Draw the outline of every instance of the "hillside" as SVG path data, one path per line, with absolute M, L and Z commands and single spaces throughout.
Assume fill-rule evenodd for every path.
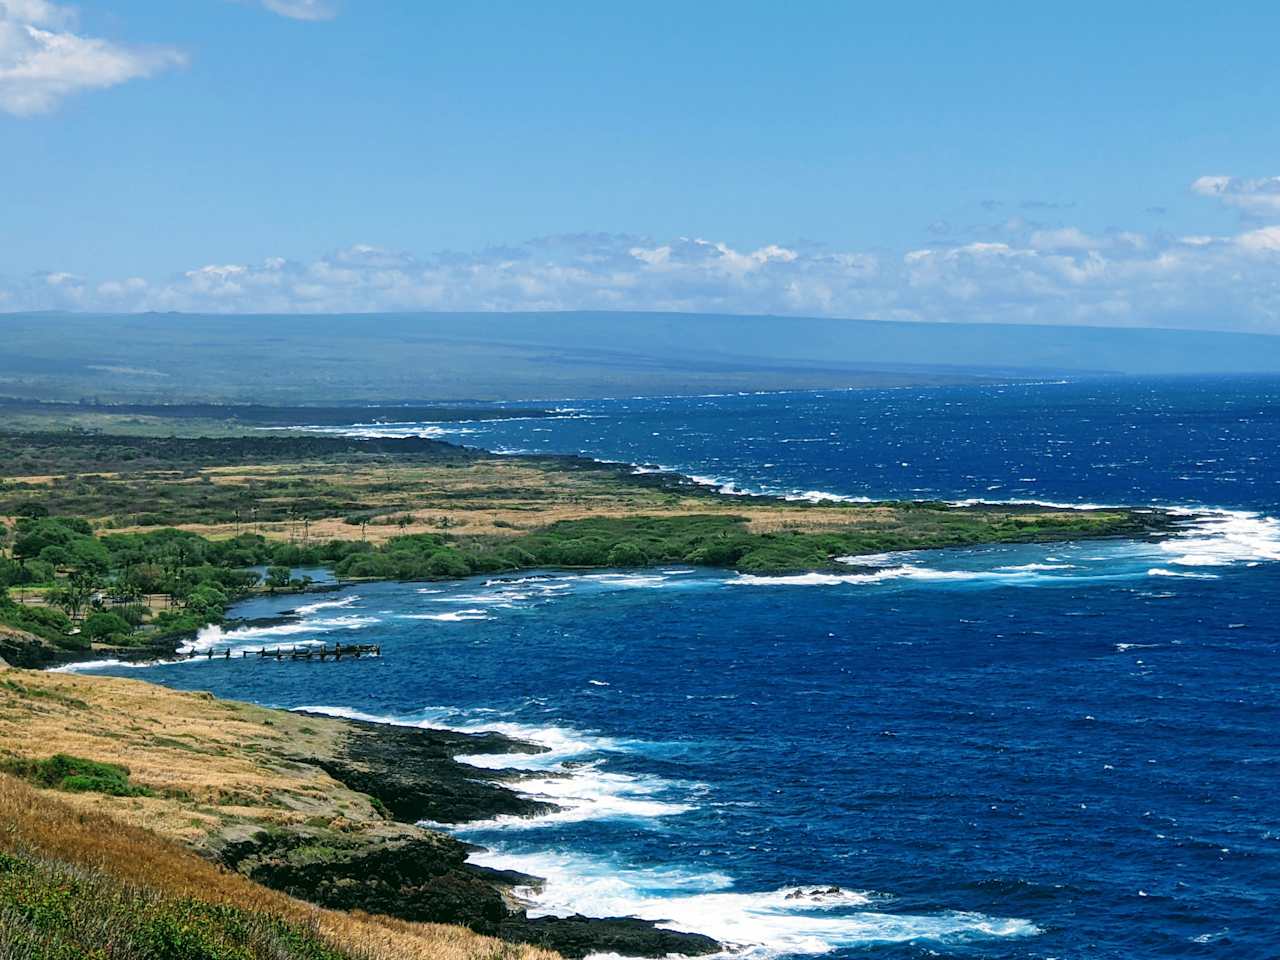
M 1007 324 L 903 323 L 782 317 L 623 313 L 526 313 L 231 316 L 166 314 L 110 315 L 43 313 L 0 315 L 0 396 L 72 400 L 87 396 L 109 400 L 166 401 L 228 400 L 287 403 L 411 400 L 508 400 L 801 388 L 880 387 L 1046 376 L 1109 374 L 1271 373 L 1280 371 L 1280 337 L 1170 330 L 1027 326 Z
M 528 919 L 510 888 L 535 879 L 467 865 L 468 846 L 450 836 L 414 825 L 419 821 L 460 822 L 503 814 L 533 815 L 547 806 L 525 799 L 498 783 L 501 774 L 461 765 L 456 754 L 528 752 L 544 749 L 496 735 L 387 727 L 272 710 L 130 680 L 0 669 L 0 822 L 0 896 L 7 905 L 0 924 L 0 957 L 83 957 L 94 928 L 143 943 L 181 928 L 184 949 L 115 951 L 103 957 L 307 960 L 555 960 L 545 946 L 571 957 L 604 951 L 644 957 L 712 952 L 717 944 L 703 937 L 660 930 L 639 920 Z M 68 890 L 96 904 L 90 911 L 67 900 Z

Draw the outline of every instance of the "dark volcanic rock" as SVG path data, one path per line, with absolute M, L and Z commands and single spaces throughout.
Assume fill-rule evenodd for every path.
M 11 666 L 32 669 L 39 669 L 51 664 L 56 652 L 53 647 L 33 635 L 0 625 L 0 657 Z
M 505 940 L 545 946 L 573 959 L 602 951 L 637 957 L 664 957 L 670 954 L 701 955 L 717 952 L 721 946 L 707 937 L 658 929 L 654 923 L 633 918 L 529 918 L 510 895 L 514 887 L 537 885 L 539 878 L 470 865 L 465 860 L 474 847 L 445 834 L 389 824 L 361 835 L 313 826 L 264 831 L 228 843 L 217 853 L 223 864 L 267 886 L 327 907 L 383 914 L 411 921 L 456 923 Z M 293 758 L 319 767 L 346 786 L 376 799 L 396 821 L 459 823 L 502 815 L 532 816 L 558 809 L 554 805 L 525 799 L 502 783 L 517 776 L 509 772 L 483 770 L 457 762 L 456 755 L 543 752 L 545 748 L 496 734 L 472 734 L 343 720 L 345 731 L 329 756 Z
M 652 922 L 633 918 L 544 917 L 533 919 L 517 916 L 494 925 L 482 925 L 477 930 L 507 940 L 532 944 L 554 950 L 569 958 L 578 958 L 595 953 L 612 953 L 632 957 L 665 957 L 672 954 L 695 956 L 716 953 L 722 949 L 718 942 L 706 936 L 660 929 Z
M 0 625 L 0 655 L 9 665 L 17 668 L 37 670 L 89 660 L 109 657 L 126 661 L 147 661 L 161 659 L 173 654 L 177 644 L 169 643 L 135 647 L 118 647 L 76 650 L 63 649 L 36 636 L 4 625 Z
M 496 753 L 540 753 L 546 748 L 493 733 L 477 734 L 349 721 L 350 731 L 335 757 L 308 759 L 335 779 L 380 801 L 396 820 L 412 823 L 425 820 L 441 823 L 460 823 L 503 815 L 532 816 L 554 811 L 555 805 L 526 799 L 498 783 L 508 777 L 499 771 L 484 771 L 455 761 L 454 756 Z

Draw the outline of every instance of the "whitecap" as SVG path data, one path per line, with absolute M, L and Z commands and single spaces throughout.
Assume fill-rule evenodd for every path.
M 479 608 L 469 608 L 461 610 L 438 614 L 408 614 L 400 615 L 399 619 L 412 620 L 422 620 L 442 622 L 461 622 L 493 619 L 489 615 L 487 610 Z
M 901 579 L 948 581 L 958 581 L 975 580 L 994 575 L 971 571 L 946 571 L 907 565 L 876 570 L 868 573 L 840 574 L 813 572 L 790 575 L 765 575 L 741 574 L 725 582 L 730 585 L 751 586 L 831 586 L 855 584 L 870 584 Z
M 1036 563 L 1032 562 L 1027 564 L 1003 566 L 994 569 L 1004 572 L 1038 572 L 1060 570 L 1076 569 L 1075 565 L 1062 563 Z
M 1174 571 L 1163 568 L 1152 568 L 1147 570 L 1147 575 L 1154 577 L 1161 577 L 1191 579 L 1205 580 L 1212 579 L 1217 579 L 1217 575 Z
M 823 503 L 870 503 L 874 502 L 870 497 L 858 495 L 847 495 L 823 491 L 809 490 L 811 491 L 793 491 L 783 495 L 784 500 L 796 502 Z
M 1223 566 L 1239 562 L 1280 561 L 1280 520 L 1249 511 L 1178 509 L 1175 514 L 1193 518 L 1190 528 L 1181 534 L 1161 542 L 1160 547 L 1167 554 L 1174 554 L 1170 562 L 1179 566 Z
M 309 616 L 323 609 L 332 609 L 349 607 L 360 600 L 359 595 L 351 595 L 342 599 L 321 601 L 297 607 L 292 612 L 298 616 Z
M 546 879 L 537 888 L 519 887 L 514 893 L 526 903 L 529 916 L 629 916 L 654 921 L 660 928 L 709 935 L 727 946 L 730 956 L 769 957 L 787 954 L 820 954 L 836 949 L 911 942 L 953 943 L 1036 935 L 1041 931 L 1030 921 L 954 911 L 925 914 L 894 914 L 886 911 L 893 898 L 872 892 L 825 886 L 786 887 L 760 892 L 735 892 L 732 879 L 721 873 L 672 867 L 631 868 L 606 859 L 560 852 L 527 853 L 501 847 L 472 854 L 470 861 L 480 866 L 520 871 Z
M 534 817 L 503 815 L 489 820 L 470 822 L 456 829 L 462 833 L 498 829 L 530 829 L 554 824 L 623 819 L 646 820 L 675 816 L 695 809 L 691 804 L 662 799 L 660 795 L 672 789 L 674 783 L 658 778 L 604 771 L 598 761 L 568 768 L 558 765 L 551 768 L 546 776 L 533 776 L 507 782 L 507 786 L 526 799 L 554 804 L 559 810 Z M 484 766 L 506 768 L 512 765 L 489 760 L 491 755 L 480 757 L 458 757 L 459 761 L 475 765 L 482 760 Z M 510 761 L 505 755 L 500 759 Z
M 583 575 L 580 579 L 584 581 L 612 587 L 629 588 L 649 588 L 665 586 L 668 582 L 668 577 L 660 573 L 656 574 L 637 574 L 604 573 Z
M 131 667 L 150 666 L 152 663 L 133 663 L 116 659 L 102 659 L 90 661 L 81 661 L 49 668 L 44 672 L 53 673 L 75 673 L 99 669 L 121 667 Z
M 647 820 L 678 815 L 694 808 L 688 803 L 671 799 L 669 794 L 678 789 L 687 794 L 700 786 L 676 783 L 654 776 L 616 773 L 605 770 L 599 754 L 632 749 L 642 745 L 635 741 L 624 741 L 563 727 L 540 726 L 483 719 L 459 722 L 458 711 L 433 706 L 411 715 L 374 715 L 345 707 L 305 706 L 296 710 L 400 726 L 430 727 L 468 733 L 495 732 L 542 747 L 544 752 L 459 755 L 456 761 L 482 769 L 524 771 L 530 775 L 506 784 L 524 797 L 554 804 L 558 809 L 536 817 L 504 816 L 452 828 L 468 832 L 501 829 L 525 830 L 550 824 L 605 819 Z

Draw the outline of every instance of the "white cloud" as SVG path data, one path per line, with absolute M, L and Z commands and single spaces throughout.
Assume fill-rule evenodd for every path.
M 1235 240 L 1241 248 L 1255 254 L 1280 254 L 1280 226 L 1271 226 L 1247 232 Z
M 337 14 L 337 5 L 336 0 L 262 0 L 262 5 L 268 10 L 286 17 L 302 20 L 315 21 L 333 19 Z
M 183 53 L 167 48 L 130 48 L 97 38 L 82 36 L 74 32 L 75 14 L 71 8 L 41 0 L 0 0 L 0 109 L 21 117 L 51 110 L 66 97 L 82 91 L 110 87 L 186 63 Z
M 1225 205 L 1239 210 L 1246 215 L 1254 217 L 1264 217 L 1280 215 L 1280 177 L 1244 178 L 1225 176 L 1203 176 L 1193 182 L 1192 190 L 1201 195 L 1216 198 Z
M 517 310 L 620 309 L 852 317 L 930 321 L 982 321 L 1183 327 L 1280 332 L 1280 225 L 1252 225 L 1232 235 L 1139 233 L 1119 230 L 1095 233 L 1068 225 L 1049 228 L 1015 219 L 974 234 L 905 251 L 833 250 L 814 245 L 771 243 L 745 248 L 720 239 L 596 234 L 541 237 L 522 244 L 425 256 L 359 243 L 307 262 L 276 256 L 259 263 L 220 263 L 197 266 L 171 278 L 84 279 L 62 272 L 0 282 L 3 309 L 170 310 L 224 312 L 352 312 L 406 310 Z
M 1100 246 L 1099 242 L 1075 227 L 1066 227 L 1061 229 L 1049 230 L 1038 230 L 1032 233 L 1029 244 L 1034 248 L 1040 250 L 1088 250 Z
M 727 242 L 685 237 L 663 241 L 600 235 L 542 238 L 519 246 L 422 257 L 360 243 L 308 262 L 274 257 L 257 264 L 209 264 L 160 281 L 135 277 L 92 283 L 70 275 L 52 274 L 0 286 L 6 310 L 44 308 L 234 312 L 355 312 L 389 310 L 496 310 L 623 309 L 859 317 L 887 319 L 1186 326 L 1280 331 L 1280 228 L 1263 228 L 1224 238 L 1110 238 L 1101 249 L 1039 248 L 1030 229 L 1004 240 L 932 246 L 896 256 L 774 244 L 740 250 Z
M 46 0 L 3 0 L 0 4 L 0 20 L 7 19 L 43 27 L 72 27 L 76 19 L 75 11 L 70 8 L 61 7 Z

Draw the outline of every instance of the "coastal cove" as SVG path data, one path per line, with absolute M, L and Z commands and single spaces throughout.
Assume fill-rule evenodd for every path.
M 1057 845 L 1054 824 L 1104 820 L 1128 806 L 1117 796 L 1092 814 L 1108 775 L 1073 762 L 1065 770 L 1091 783 L 1072 806 L 1053 793 L 1064 788 L 1055 740 L 1106 753 L 1147 789 L 1164 790 L 1180 751 L 1145 742 L 1147 725 L 1132 726 L 1114 709 L 1089 717 L 1103 691 L 1127 687 L 1161 661 L 1196 670 L 1206 652 L 1120 641 L 1101 625 L 1114 617 L 1122 637 L 1137 637 L 1149 617 L 1218 617 L 1225 645 L 1248 638 L 1212 600 L 1226 578 L 1249 578 L 1252 570 L 1216 571 L 1217 581 L 1179 564 L 1204 538 L 1177 543 L 1114 541 L 985 547 L 881 558 L 879 573 L 761 577 L 682 567 L 594 573 L 545 572 L 440 583 L 361 583 L 310 598 L 261 598 L 234 609 L 249 622 L 205 631 L 196 644 L 222 650 L 377 636 L 385 656 L 337 665 L 196 660 L 144 668 L 104 666 L 95 670 L 287 708 L 402 727 L 500 733 L 547 748 L 537 755 L 465 755 L 462 762 L 495 772 L 530 802 L 556 805 L 539 816 L 495 812 L 471 824 L 428 819 L 484 849 L 471 853 L 473 864 L 545 878 L 518 890 L 535 916 L 636 916 L 774 955 L 882 945 L 885 949 L 974 948 L 984 956 L 1027 956 L 1054 928 L 1045 908 L 1070 909 L 1080 891 L 1052 894 L 1046 880 L 1002 887 L 999 874 L 1036 864 L 1045 874 L 1076 869 L 1087 852 Z M 1010 817 L 1028 832 L 999 865 L 957 874 L 946 851 L 976 830 L 989 841 Z M 936 797 L 959 798 L 968 790 L 967 813 L 921 847 L 902 818 L 902 807 L 924 814 Z M 943 781 L 927 786 L 912 773 L 917 751 L 955 750 L 957 735 L 966 747 L 943 768 Z M 811 780 L 810 771 L 834 736 L 847 750 L 826 787 Z M 1246 724 L 1212 745 L 1217 756 L 1255 748 L 1264 731 Z M 1181 797 L 1167 800 L 1160 815 L 1194 825 L 1205 817 Z M 1037 758 L 1035 802 L 1008 779 Z M 1134 717 L 1162 701 L 1163 681 L 1127 708 Z M 936 608 L 958 624 L 954 639 L 936 635 Z M 980 763 L 986 782 L 975 792 L 961 783 Z M 1051 629 L 1069 623 L 1074 639 L 1054 644 Z M 1172 701 L 1164 723 L 1191 722 Z M 793 622 L 797 601 L 808 610 L 809 628 Z M 865 781 L 856 793 L 838 786 L 850 775 Z M 1028 616 L 1023 596 L 1036 596 L 1041 615 Z M 902 673 L 902 657 L 928 670 Z M 924 705 L 905 693 L 924 684 Z M 854 841 L 845 832 L 849 823 L 863 823 Z M 1006 813 L 1005 796 L 1024 796 Z M 798 843 L 805 865 L 793 866 Z
M 1238 398 L 1233 406 L 1174 392 L 1169 430 L 1136 449 L 1123 425 L 1143 408 L 1116 406 L 1116 422 L 1081 423 L 1070 404 L 1058 410 L 1052 386 L 1018 388 L 1017 404 L 1041 407 L 1043 424 L 1026 436 L 992 435 L 1004 389 L 918 392 L 921 411 L 962 402 L 983 411 L 896 436 L 897 463 L 952 473 L 918 508 L 1073 516 L 1066 503 L 1118 503 L 1129 479 L 1114 446 L 1120 436 L 1153 477 L 1195 475 L 1182 461 L 1200 459 L 1204 482 L 1191 497 L 1128 487 L 1147 512 L 1139 527 L 1090 536 L 964 543 L 939 549 L 836 552 L 805 568 L 735 569 L 668 560 L 584 570 L 539 566 L 431 581 L 374 580 L 329 586 L 320 594 L 257 596 L 232 606 L 228 621 L 188 639 L 196 649 L 239 650 L 313 642 L 379 642 L 384 657 L 336 664 L 199 659 L 163 665 L 87 664 L 75 668 L 397 729 L 501 734 L 543 749 L 527 754 L 464 753 L 457 758 L 540 808 L 426 820 L 472 845 L 472 866 L 506 872 L 531 917 L 630 917 L 709 937 L 754 957 L 864 952 L 898 959 L 942 954 L 991 958 L 1181 956 L 1227 941 L 1247 951 L 1269 936 L 1260 910 L 1275 863 L 1268 754 L 1277 683 L 1269 665 L 1280 643 L 1266 611 L 1278 600 L 1276 500 L 1261 492 L 1274 475 L 1269 383 L 1213 384 Z M 458 428 L 525 432 L 549 453 L 677 464 L 709 482 L 691 495 L 696 516 L 770 510 L 826 518 L 878 506 L 855 502 L 867 462 L 811 443 L 792 476 L 769 486 L 731 464 L 771 422 L 772 443 L 813 437 L 804 418 L 820 413 L 833 437 L 855 429 L 843 404 L 907 403 L 902 394 L 733 398 L 654 401 L 652 412 Z M 1065 460 L 1011 491 L 1042 504 L 947 506 L 939 501 L 974 501 L 993 480 L 938 461 L 938 451 L 976 443 L 1006 452 L 1005 476 L 1032 477 L 1017 461 L 1036 443 L 1087 451 L 1091 464 Z M 643 446 L 655 431 L 677 437 L 702 417 L 721 434 L 702 432 L 694 461 Z M 602 443 L 625 430 L 633 449 Z

